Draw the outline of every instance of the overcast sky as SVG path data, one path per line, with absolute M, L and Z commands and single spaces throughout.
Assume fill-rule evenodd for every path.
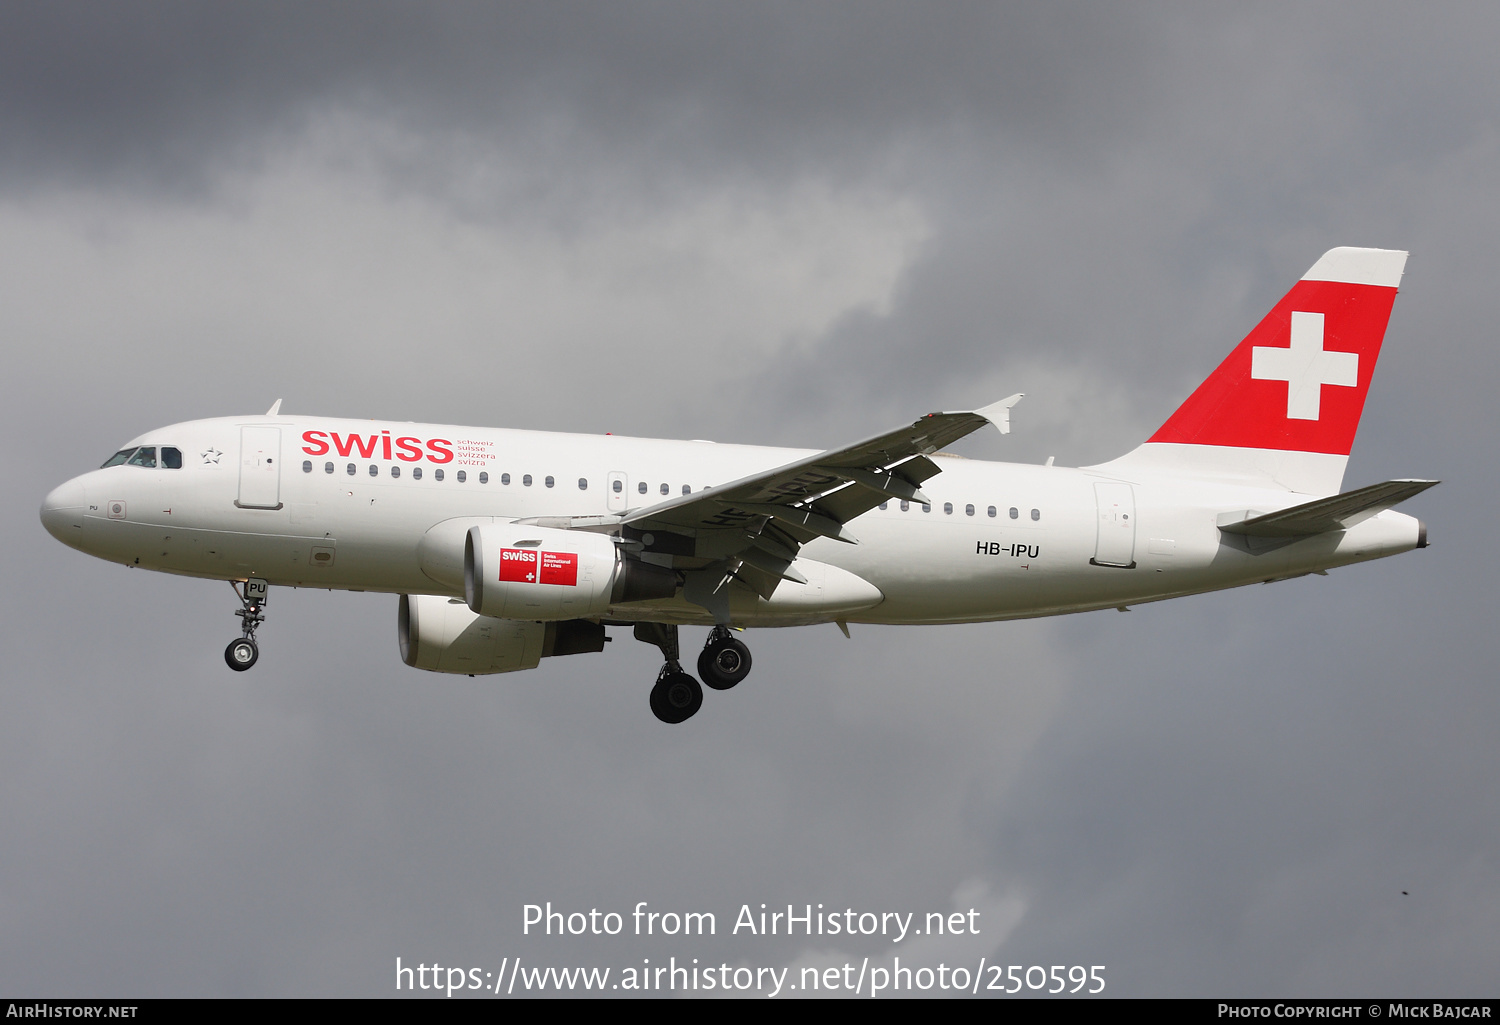
M 623 967 L 669 958 L 776 967 L 902 957 L 905 964 L 1106 965 L 1109 995 L 1492 997 L 1500 938 L 1500 718 L 1494 541 L 1500 167 L 1500 18 L 1490 5 L 1073 5 L 1056 3 L 32 4 L 0 2 L 0 413 L 12 455 L 3 515 L 0 695 L 0 989 L 10 995 L 388 996 L 401 961 L 498 970 L 502 960 Z M 1080 465 L 1114 457 L 1145 438 L 1323 251 L 1341 244 L 1412 251 L 1345 487 L 1402 476 L 1444 480 L 1406 508 L 1429 523 L 1432 548 L 1303 580 L 1057 620 L 942 628 L 752 631 L 755 674 L 679 728 L 652 719 L 645 699 L 660 657 L 619 630 L 605 654 L 550 660 L 531 673 L 471 680 L 420 673 L 399 663 L 394 596 L 276 591 L 253 673 L 224 668 L 236 602 L 223 584 L 128 571 L 57 545 L 36 519 L 42 496 L 144 430 L 193 418 L 261 412 L 279 397 L 285 412 L 825 447 L 1023 390 L 1012 433 L 965 442 L 970 457 Z M 980 935 L 947 941 L 729 935 L 741 904 L 884 912 L 980 910 Z M 716 913 L 719 935 L 690 940 L 522 936 L 524 904 Z M 561 367 L 570 372 L 566 393 L 514 384 Z

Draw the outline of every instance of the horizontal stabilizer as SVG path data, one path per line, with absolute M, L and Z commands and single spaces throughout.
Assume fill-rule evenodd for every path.
M 1393 480 L 1262 515 L 1249 511 L 1222 514 L 1217 525 L 1223 532 L 1255 537 L 1297 537 L 1347 529 L 1436 485 L 1438 481 L 1416 480 Z

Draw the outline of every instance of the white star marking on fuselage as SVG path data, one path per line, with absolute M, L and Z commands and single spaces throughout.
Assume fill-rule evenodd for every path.
M 1324 314 L 1293 311 L 1291 315 L 1290 344 L 1289 348 L 1256 346 L 1252 348 L 1251 378 L 1287 382 L 1288 386 L 1286 415 L 1288 419 L 1316 420 L 1320 418 L 1321 389 L 1323 385 L 1352 387 L 1357 385 L 1359 358 L 1357 353 L 1324 350 Z

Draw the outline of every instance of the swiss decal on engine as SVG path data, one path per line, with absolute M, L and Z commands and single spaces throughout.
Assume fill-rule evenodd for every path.
M 507 548 L 500 551 L 499 581 L 529 582 L 533 583 L 537 581 L 537 570 L 538 554 L 535 550 Z
M 571 586 L 577 586 L 579 563 L 577 553 L 539 551 L 528 549 L 504 548 L 500 552 L 499 580 L 503 582 L 516 582 Z

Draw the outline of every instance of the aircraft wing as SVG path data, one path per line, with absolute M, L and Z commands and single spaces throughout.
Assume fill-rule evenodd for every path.
M 821 535 L 857 544 L 842 524 L 890 498 L 927 501 L 917 488 L 941 469 L 927 457 L 987 424 L 998 421 L 1021 396 L 1017 395 L 977 412 L 932 413 L 907 426 L 842 448 L 826 451 L 768 471 L 627 513 L 622 522 L 640 528 L 720 529 L 737 527 L 749 520 L 768 517 L 790 527 L 804 542 Z
M 929 456 L 989 423 L 1007 432 L 1009 409 L 1021 398 L 1020 394 L 974 412 L 933 413 L 901 428 L 841 448 L 830 450 L 754 475 L 628 512 L 620 519 L 626 540 L 641 544 L 644 552 L 674 557 L 674 567 L 687 571 L 689 599 L 704 605 L 733 578 L 768 598 L 782 580 L 806 581 L 791 565 L 802 545 L 820 536 L 857 544 L 844 524 L 890 498 L 926 503 L 919 486 L 941 469 Z
M 1422 480 L 1393 480 L 1266 514 L 1232 513 L 1220 518 L 1219 527 L 1221 531 L 1253 537 L 1293 538 L 1346 529 L 1430 488 L 1441 482 Z

